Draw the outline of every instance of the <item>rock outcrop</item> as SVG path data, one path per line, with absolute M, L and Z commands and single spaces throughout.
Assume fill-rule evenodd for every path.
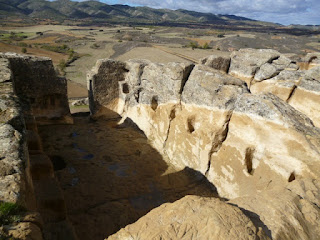
M 320 189 L 318 184 L 320 168 L 320 131 L 318 123 L 319 108 L 318 79 L 318 68 L 313 68 L 307 71 L 298 70 L 298 65 L 288 57 L 273 50 L 263 50 L 246 49 L 232 53 L 230 67 L 227 73 L 213 62 L 216 57 L 208 58 L 202 61 L 205 65 L 190 65 L 171 63 L 166 65 L 132 60 L 124 63 L 111 60 L 100 60 L 93 72 L 89 74 L 88 82 L 92 112 L 92 117 L 108 116 L 102 112 L 110 112 L 125 119 L 130 119 L 142 130 L 156 149 L 172 164 L 178 169 L 191 168 L 203 174 L 216 187 L 220 197 L 228 199 L 230 204 L 234 204 L 246 214 L 256 226 L 262 228 L 267 237 L 275 239 L 289 239 L 295 236 L 300 239 L 317 239 L 319 226 L 317 222 L 320 212 L 318 200 Z M 122 236 L 142 236 L 139 228 L 143 229 L 146 220 L 142 219 L 111 238 L 118 239 Z M 171 210 L 163 208 L 160 216 L 169 216 Z M 163 236 L 150 230 L 145 236 Z M 98 89 L 108 89 L 105 93 Z M 172 234 L 173 239 L 178 237 Z
M 48 124 L 51 122 L 57 123 L 58 119 L 62 123 L 72 123 L 68 102 L 67 93 L 67 88 L 66 79 L 57 76 L 50 58 L 39 58 L 30 56 L 20 55 L 13 53 L 6 53 L 4 54 L 0 54 L 0 58 L 9 60 L 14 85 L 13 85 L 15 93 L 19 96 L 23 105 L 30 108 L 28 111 L 35 117 L 38 124 Z
M 109 237 L 108 240 L 117 240 L 130 239 L 134 240 L 143 239 L 193 239 L 251 239 L 269 239 L 262 229 L 256 227 L 246 215 L 242 213 L 240 209 L 219 200 L 194 196 L 187 196 L 173 203 L 164 204 L 150 212 L 135 223 L 128 226 L 121 230 L 116 234 Z
M 41 141 L 37 131 L 37 124 L 72 123 L 66 92 L 66 81 L 57 77 L 50 59 L 31 57 L 7 53 L 0 55 L 0 136 L 1 141 L 0 148 L 0 202 L 1 206 L 0 231 L 1 239 L 31 239 L 35 240 L 50 239 L 75 239 L 72 227 L 67 221 L 64 201 L 59 185 L 54 178 L 52 162 L 42 151 Z M 50 236 L 52 232 L 57 233 L 59 238 Z

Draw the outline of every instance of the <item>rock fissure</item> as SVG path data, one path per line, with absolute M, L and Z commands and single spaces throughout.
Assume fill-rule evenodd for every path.
M 286 100 L 287 103 L 290 103 L 290 101 L 294 94 L 298 86 L 296 85 L 294 85 L 290 91 L 290 92 Z
M 181 85 L 179 92 L 180 95 L 182 95 L 185 85 L 187 82 L 191 74 L 191 73 L 195 66 L 194 64 L 191 64 L 187 69 L 186 68 L 182 78 Z M 180 97 L 180 101 L 181 103 L 181 99 Z
M 90 121 L 83 116 L 73 115 L 74 125 L 59 125 L 70 122 L 70 114 L 65 101 L 65 81 L 47 77 L 39 79 L 34 72 L 39 72 L 37 64 L 30 58 L 18 57 L 18 61 L 11 59 L 12 79 L 24 105 L 28 105 L 35 116 L 25 116 L 29 154 L 30 160 L 23 160 L 24 154 L 15 152 L 23 142 L 24 126 L 20 124 L 17 111 L 4 110 L 0 116 L 5 123 L 1 129 L 0 156 L 5 157 L 0 162 L 0 186 L 9 186 L 5 191 L 0 190 L 0 200 L 6 199 L 13 202 L 24 196 L 23 188 L 19 189 L 20 164 L 26 161 L 30 182 L 29 187 L 33 186 L 38 207 L 33 209 L 41 212 L 45 226 L 37 231 L 43 231 L 46 239 L 53 233 L 60 239 L 75 239 L 68 221 L 73 223 L 80 239 L 123 239 L 127 237 L 149 239 L 153 237 L 178 239 L 182 236 L 187 239 L 199 236 L 210 239 L 232 239 L 249 237 L 263 239 L 290 239 L 315 240 L 320 234 L 319 222 L 320 216 L 319 202 L 320 190 L 319 180 L 320 133 L 317 127 L 318 97 L 318 69 L 302 71 L 287 57 L 273 50 L 245 49 L 232 53 L 231 58 L 208 57 L 199 65 L 175 63 L 159 64 L 138 60 L 133 60 L 125 63 L 111 60 L 100 60 L 88 80 L 91 116 L 95 121 Z M 1 109 L 7 109 L 14 100 L 10 98 L 1 98 Z M 28 65 L 27 82 L 33 84 L 24 86 L 22 66 Z M 252 78 L 257 82 L 251 86 L 252 94 L 244 82 Z M 47 83 L 57 82 L 59 86 L 42 89 Z M 32 224 L 33 220 L 25 220 L 20 224 Z M 278 70 L 290 68 L 273 77 Z M 40 72 L 45 74 L 46 68 L 41 65 Z M 9 86 L 11 82 L 6 82 L 1 91 Z M 9 62 L 0 57 L 0 62 Z M 121 116 L 124 123 L 119 122 Z
M 233 113 L 233 111 L 229 111 L 226 116 L 225 119 L 224 123 L 222 127 L 215 135 L 211 146 L 212 146 L 208 154 L 208 161 L 207 168 L 205 172 L 205 176 L 207 177 L 210 169 L 211 167 L 212 156 L 213 154 L 218 152 L 226 139 L 227 139 L 229 131 L 229 124 L 231 120 Z
M 177 105 L 173 106 L 173 107 L 170 112 L 169 119 L 169 123 L 168 128 L 166 133 L 165 138 L 163 145 L 163 147 L 164 151 L 167 143 L 167 142 L 170 132 L 172 122 L 176 117 L 176 111 Z

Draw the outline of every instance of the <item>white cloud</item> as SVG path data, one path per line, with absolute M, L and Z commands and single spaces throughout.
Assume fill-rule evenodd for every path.
M 143 0 L 119 0 L 119 3 L 140 5 L 158 8 L 181 9 L 204 12 L 209 12 L 217 14 L 232 14 L 266 21 L 283 23 L 284 24 L 296 23 L 305 24 L 320 24 L 320 0 L 240 0 L 176 0 L 178 1 L 170 0 L 155 0 L 151 1 Z

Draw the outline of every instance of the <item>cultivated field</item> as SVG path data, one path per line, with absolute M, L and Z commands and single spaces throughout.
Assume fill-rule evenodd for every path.
M 0 52 L 8 52 L 6 51 L 51 57 L 57 69 L 69 80 L 69 96 L 73 98 L 85 96 L 87 94 L 86 87 L 86 74 L 94 65 L 98 59 L 109 58 L 124 61 L 137 58 L 149 60 L 153 62 L 164 63 L 175 61 L 180 62 L 196 62 L 201 58 L 213 54 L 226 56 L 235 50 L 242 48 L 272 48 L 285 53 L 295 53 L 301 55 L 306 53 L 320 50 L 320 35 L 306 36 L 297 36 L 282 34 L 246 32 L 242 31 L 235 32 L 210 29 L 194 29 L 171 27 L 127 27 L 123 26 L 103 27 L 86 27 L 51 25 L 41 25 L 29 27 L 12 27 L 0 28 Z

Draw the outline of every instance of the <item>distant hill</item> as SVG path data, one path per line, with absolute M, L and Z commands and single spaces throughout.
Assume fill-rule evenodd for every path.
M 232 15 L 217 15 L 209 13 L 201 13 L 193 11 L 182 10 L 154 9 L 147 7 L 133 7 L 125 5 L 110 5 L 96 1 L 75 2 L 68 0 L 58 0 L 51 2 L 44 0 L 0 0 L 0 18 L 9 17 L 32 18 L 50 19 L 60 21 L 71 19 L 94 19 L 100 22 L 119 23 L 158 24 L 169 23 L 167 24 L 182 23 L 224 24 L 235 24 L 238 22 L 250 22 L 254 23 L 254 20 L 249 19 Z
M 320 29 L 319 26 L 311 26 L 295 25 L 286 27 L 278 24 L 267 22 L 258 21 L 234 15 L 217 15 L 210 13 L 202 13 L 180 9 L 176 10 L 162 9 L 155 9 L 147 7 L 133 7 L 126 5 L 110 5 L 94 0 L 78 2 L 67 0 L 58 0 L 54 1 L 40 0 L 0 0 L 0 25 L 6 25 L 7 23 L 16 24 L 27 24 L 32 25 L 41 23 L 48 23 L 53 22 L 59 24 L 70 24 L 84 26 L 115 24 L 140 25 L 149 25 L 172 26 L 196 28 L 207 28 L 213 27 L 216 29 L 250 31 L 272 33 L 286 33 L 296 35 L 300 35 L 319 34 Z

